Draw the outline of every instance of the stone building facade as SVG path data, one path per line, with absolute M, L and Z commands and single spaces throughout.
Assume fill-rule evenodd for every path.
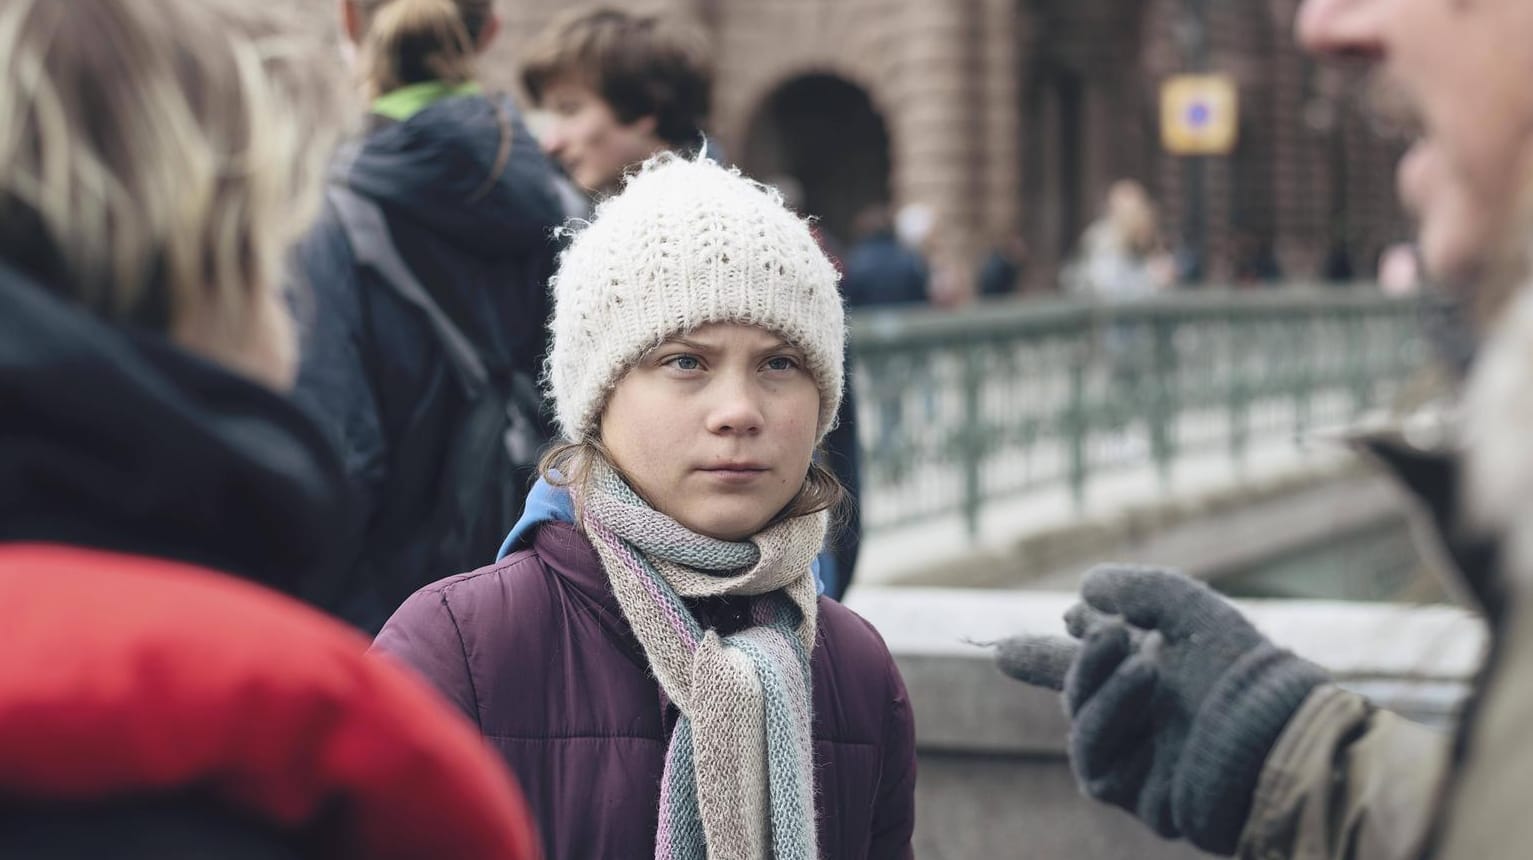
M 1187 162 L 1160 151 L 1157 88 L 1165 76 L 1187 69 L 1185 36 L 1194 3 L 1205 7 L 1209 69 L 1234 75 L 1243 104 L 1239 143 L 1233 156 L 1205 160 L 1201 193 L 1208 278 L 1223 282 L 1274 269 L 1295 280 L 1331 273 L 1369 277 L 1380 249 L 1411 234 L 1393 198 L 1393 165 L 1400 146 L 1382 139 L 1350 93 L 1359 87 L 1346 70 L 1316 65 L 1295 49 L 1291 31 L 1298 0 L 664 0 L 645 3 L 613 0 L 617 5 L 669 9 L 697 20 L 713 37 L 718 62 L 713 130 L 730 156 L 759 179 L 792 174 L 804 189 L 804 208 L 820 216 L 830 234 L 847 241 L 855 213 L 872 202 L 924 203 L 936 213 L 938 254 L 955 261 L 972 260 L 998 238 L 1020 230 L 1030 247 L 1029 287 L 1046 290 L 1114 179 L 1142 180 L 1161 205 L 1169 247 L 1180 246 L 1189 226 Z M 514 86 L 517 50 L 571 0 L 502 0 L 503 37 L 486 62 L 485 76 L 493 85 Z

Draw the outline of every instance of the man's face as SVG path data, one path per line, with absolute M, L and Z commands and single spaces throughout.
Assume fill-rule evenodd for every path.
M 643 161 L 666 147 L 654 133 L 655 123 L 653 117 L 642 117 L 630 123 L 623 123 L 600 95 L 584 83 L 567 79 L 553 82 L 544 89 L 539 107 L 543 114 L 539 136 L 544 150 L 561 164 L 571 179 L 589 192 L 610 191 L 617 186 L 626 168 Z
M 1432 276 L 1448 284 L 1471 283 L 1508 230 L 1530 166 L 1528 155 L 1533 149 L 1533 0 L 1304 0 L 1298 19 L 1299 40 L 1313 54 L 1361 57 L 1381 64 L 1386 84 L 1400 91 L 1420 126 L 1421 135 L 1399 167 L 1398 183 L 1403 202 L 1419 218 L 1421 254 Z

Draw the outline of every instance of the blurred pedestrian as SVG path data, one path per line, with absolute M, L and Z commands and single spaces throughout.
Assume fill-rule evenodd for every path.
M 1128 318 L 1114 307 L 1142 301 L 1170 286 L 1175 265 L 1163 251 L 1158 214 L 1144 187 L 1134 180 L 1120 180 L 1110 187 L 1102 216 L 1090 225 L 1083 236 L 1076 257 L 1064 279 L 1075 293 L 1108 307 L 1108 316 L 1100 327 L 1101 348 L 1114 388 L 1110 400 L 1116 411 L 1115 424 L 1120 427 L 1141 412 L 1147 395 L 1146 376 L 1155 360 L 1153 330 L 1140 319 Z
M 979 268 L 977 293 L 982 297 L 995 298 L 1016 297 L 1019 293 L 1028 255 L 1027 243 L 1020 231 L 1012 230 L 999 234 L 987 250 Z
M 1526 438 L 1533 405 L 1533 261 L 1528 257 L 1533 224 L 1533 101 L 1523 71 L 1533 60 L 1533 4 L 1515 1 L 1465 4 L 1421 0 L 1305 0 L 1300 11 L 1300 37 L 1312 52 L 1375 61 L 1425 131 L 1400 167 L 1402 196 L 1419 217 L 1421 259 L 1436 282 L 1452 289 L 1482 326 L 1480 350 L 1463 389 L 1462 421 L 1439 446 L 1405 432 L 1366 437 L 1359 444 L 1393 472 L 1432 529 L 1431 546 L 1450 577 L 1450 591 L 1470 598 L 1488 622 L 1492 642 L 1454 738 L 1411 723 L 1339 686 L 1320 668 L 1277 647 L 1210 589 L 1175 572 L 1110 565 L 1087 574 L 1082 603 L 1068 616 L 1079 641 L 1021 638 L 1003 648 L 1004 667 L 1022 679 L 1062 688 L 1071 718 L 1071 764 L 1087 794 L 1131 810 L 1164 837 L 1183 837 L 1204 851 L 1250 857 L 1507 859 L 1526 856 L 1533 832 L 1524 790 L 1533 767 L 1533 620 L 1529 614 L 1533 569 L 1533 465 Z
M 912 716 L 898 671 L 877 632 L 852 612 L 816 593 L 811 569 L 840 493 L 834 477 L 811 457 L 834 420 L 843 387 L 844 322 L 834 271 L 801 221 L 769 190 L 709 162 L 665 155 L 644 166 L 574 239 L 557 275 L 549 381 L 566 444 L 550 453 L 528 514 L 508 538 L 499 563 L 425 588 L 400 608 L 374 646 L 417 668 L 473 719 L 526 786 L 550 857 L 910 857 L 915 779 Z
M 866 207 L 854 220 L 854 234 L 859 237 L 849 253 L 843 290 L 849 309 L 903 309 L 929 306 L 930 268 L 919 250 L 928 240 L 935 224 L 930 208 L 920 204 L 909 204 L 896 217 L 886 203 Z M 926 367 L 895 367 L 887 363 L 873 368 L 870 392 L 876 404 L 879 420 L 869 457 L 893 469 L 900 464 L 906 397 L 920 395 L 928 418 L 934 412 L 933 378 Z
M 346 581 L 331 608 L 364 630 L 375 633 L 400 602 L 429 581 L 487 560 L 518 516 L 542 447 L 552 436 L 536 386 L 546 342 L 547 280 L 552 275 L 563 209 L 553 188 L 553 172 L 508 97 L 485 94 L 476 78 L 476 60 L 500 29 L 491 0 L 342 0 L 343 31 L 358 47 L 359 74 L 370 104 L 366 133 L 343 148 L 331 169 L 326 210 L 297 255 L 299 276 L 311 293 L 296 397 L 320 419 L 343 456 L 355 500 L 344 519 L 332 525 L 345 550 Z
M 713 53 L 705 35 L 684 17 L 669 13 L 636 13 L 608 7 L 569 11 L 554 20 L 526 51 L 521 68 L 522 83 L 537 107 L 547 115 L 541 134 L 542 145 L 574 181 L 598 199 L 618 189 L 626 173 L 662 151 L 692 156 L 700 152 L 721 163 L 725 162 L 717 142 L 705 134 L 713 83 Z M 849 515 L 835 527 L 819 571 L 827 594 L 839 600 L 853 581 L 860 548 L 860 454 L 855 396 L 849 387 L 824 455 L 849 496 Z
M 1088 227 L 1081 239 L 1070 275 L 1074 291 L 1103 302 L 1121 302 L 1144 298 L 1169 286 L 1173 266 L 1163 249 L 1156 209 L 1143 186 L 1134 180 L 1119 180 L 1109 190 L 1102 216 Z
M 876 204 L 863 210 L 854 221 L 854 232 L 858 237 L 847 257 L 846 274 L 843 291 L 850 308 L 882 307 L 927 304 L 929 271 L 922 254 L 906 244 L 897 236 L 895 222 L 886 204 Z
M 319 431 L 284 396 L 295 375 L 294 332 L 279 280 L 288 245 L 314 214 L 321 172 L 346 106 L 332 52 L 257 5 L 233 0 L 9 0 L 0 7 L 0 483 L 0 797 L 0 855 L 33 858 L 529 858 L 537 855 L 531 823 L 511 781 L 465 724 L 415 678 L 365 653 L 366 639 L 292 598 L 312 599 L 334 584 L 333 524 L 342 513 L 344 475 Z
M 1270 287 L 1280 284 L 1283 278 L 1283 272 L 1272 240 L 1248 230 L 1236 232 L 1233 242 L 1236 259 L 1234 277 L 1237 285 Z
M 1332 241 L 1325 258 L 1322 273 L 1326 282 L 1345 287 L 1355 281 L 1357 276 L 1349 243 L 1343 238 L 1337 238 Z

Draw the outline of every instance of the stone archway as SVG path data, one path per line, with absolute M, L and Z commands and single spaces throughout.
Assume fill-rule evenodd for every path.
M 786 175 L 796 180 L 803 197 L 796 202 L 803 213 L 818 217 L 825 231 L 843 246 L 853 240 L 852 224 L 859 212 L 871 205 L 890 201 L 890 142 L 886 123 L 863 88 L 834 74 L 813 73 L 791 78 L 764 98 L 749 124 L 740 163 L 751 176 L 767 182 Z

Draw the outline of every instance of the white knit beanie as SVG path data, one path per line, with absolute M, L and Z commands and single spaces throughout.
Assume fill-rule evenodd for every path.
M 652 158 L 627 180 L 624 190 L 599 205 L 590 223 L 574 236 L 552 280 L 555 308 L 551 324 L 552 342 L 545 378 L 565 437 L 575 442 L 595 436 L 607 397 L 626 372 L 663 341 L 711 323 L 744 323 L 768 329 L 801 350 L 820 392 L 819 439 L 832 427 L 843 391 L 844 314 L 835 270 L 814 239 L 806 222 L 786 208 L 777 192 L 706 159 L 689 160 L 668 154 Z

